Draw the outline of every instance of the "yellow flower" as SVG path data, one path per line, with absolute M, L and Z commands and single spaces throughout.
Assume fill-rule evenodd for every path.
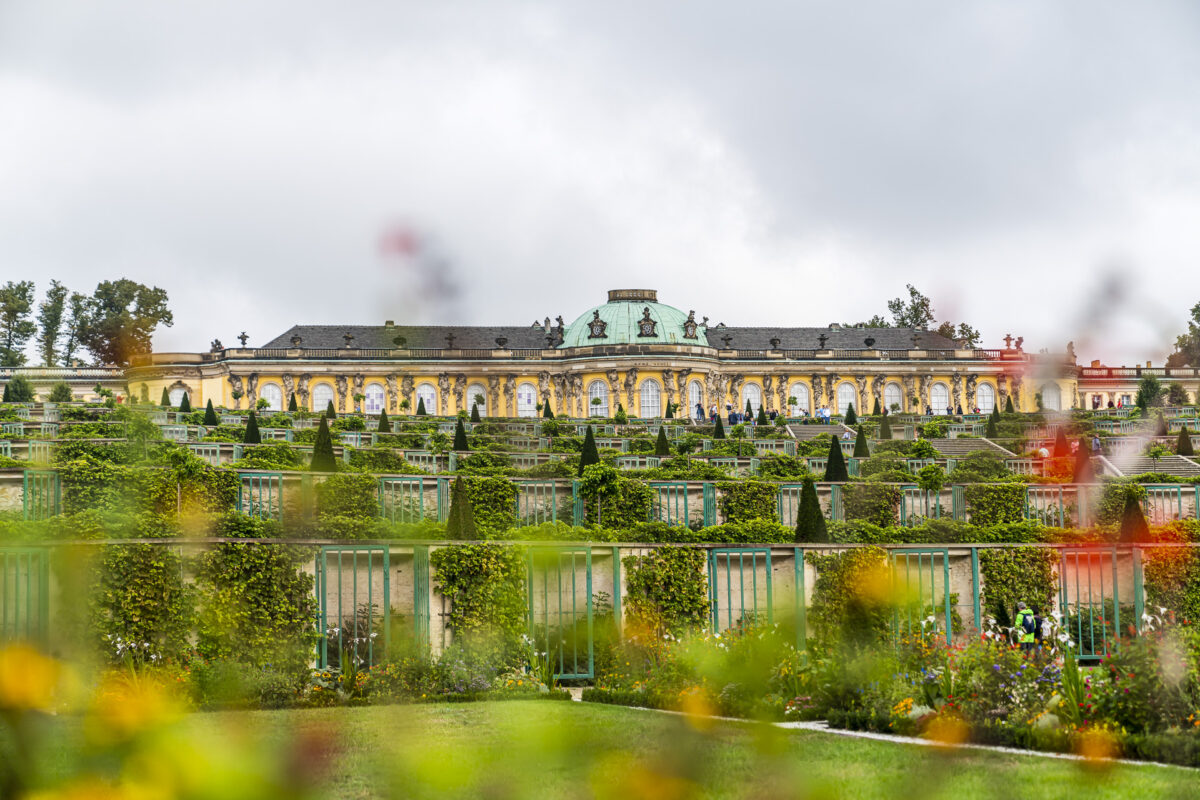
M 53 702 L 56 688 L 62 675 L 62 667 L 58 662 L 41 654 L 27 644 L 12 644 L 0 650 L 0 707 L 18 710 L 48 710 Z
M 131 679 L 126 676 L 111 676 L 100 688 L 94 700 L 85 724 L 90 738 L 94 741 L 107 741 L 128 739 L 142 732 L 176 720 L 182 715 L 182 708 L 175 695 L 171 693 L 167 686 L 155 680 L 146 678 Z

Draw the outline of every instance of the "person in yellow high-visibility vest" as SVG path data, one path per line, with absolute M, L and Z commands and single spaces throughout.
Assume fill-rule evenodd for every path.
M 1038 623 L 1035 613 L 1022 601 L 1017 603 L 1017 612 L 1015 624 L 1022 650 L 1031 651 L 1035 648 L 1036 632 Z

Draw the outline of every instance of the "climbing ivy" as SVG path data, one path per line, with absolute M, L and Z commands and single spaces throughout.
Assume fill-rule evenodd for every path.
M 524 632 L 526 624 L 526 568 L 523 549 L 514 546 L 486 542 L 440 547 L 431 552 L 430 561 L 435 571 L 435 588 L 451 602 L 446 624 L 456 636 L 482 632 L 494 632 L 514 637 Z
M 998 615 L 1002 607 L 1011 618 L 1015 613 L 1016 602 L 1023 601 L 1042 612 L 1049 611 L 1056 588 L 1056 573 L 1057 555 L 1055 551 L 1036 547 L 1022 547 L 1006 549 L 981 549 L 979 553 L 980 575 L 983 584 L 981 602 L 985 614 Z
M 683 547 L 663 547 L 641 556 L 628 556 L 622 560 L 626 573 L 626 607 L 632 620 L 657 633 L 667 631 L 678 632 L 685 629 L 698 629 L 707 622 L 710 609 L 706 576 L 707 554 L 703 549 Z
M 884 527 L 895 525 L 897 520 L 897 510 L 901 497 L 901 490 L 894 485 L 875 483 L 851 483 L 843 486 L 843 500 L 846 520 L 862 520 Z
M 1024 518 L 1026 488 L 1024 484 L 1013 483 L 1009 484 L 975 484 L 964 487 L 964 496 L 969 512 L 969 521 L 976 525 L 991 525 L 1018 522 Z
M 719 505 L 725 521 L 731 523 L 740 523 L 758 519 L 778 522 L 778 485 L 752 480 L 739 482 L 723 482 L 716 485 L 720 493 Z

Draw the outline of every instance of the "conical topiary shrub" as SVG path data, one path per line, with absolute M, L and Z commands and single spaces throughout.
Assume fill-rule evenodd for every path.
M 555 417 L 554 413 L 551 406 L 549 399 L 547 399 L 543 404 L 543 418 L 550 419 L 554 419 Z
M 993 439 L 998 436 L 998 432 L 996 416 L 993 415 L 988 418 L 984 436 L 988 439 Z
M 1 399 L 0 397 L 0 402 L 7 403 L 11 402 L 9 388 L 7 383 L 4 388 L 3 395 Z
M 479 413 L 478 404 L 473 403 L 471 408 L 470 421 L 473 423 L 479 423 L 482 421 Z
M 578 476 L 582 478 L 585 467 L 595 464 L 600 463 L 600 458 L 594 436 L 592 425 L 588 425 L 585 435 L 585 439 L 582 448 L 578 471 Z
M 763 406 L 760 406 L 756 419 L 756 424 L 765 426 L 769 424 L 769 420 Z
M 883 416 L 877 436 L 880 440 L 889 441 L 894 437 L 890 425 L 889 415 L 885 413 Z
M 1091 483 L 1094 479 L 1094 471 L 1092 466 L 1086 438 L 1081 436 L 1076 454 L 1072 480 L 1076 483 Z
M 717 414 L 713 438 L 724 440 L 726 437 L 721 416 Z
M 831 444 L 827 460 L 827 467 L 824 479 L 825 482 L 844 482 L 848 480 L 848 473 L 844 457 L 840 446 L 840 442 L 836 435 L 831 440 Z
M 860 425 L 857 432 L 853 453 L 853 456 L 857 458 L 866 458 L 870 457 L 869 447 L 865 429 Z
M 428 415 L 423 399 L 424 398 L 418 398 L 418 405 L 415 413 L 417 417 L 418 416 L 424 416 Z
M 313 454 L 310 469 L 315 472 L 336 472 L 337 466 L 327 419 L 321 416 L 315 440 Z
M 1162 437 L 1168 435 L 1168 425 L 1162 412 L 1158 412 L 1156 415 L 1156 423 L 1155 436 Z
M 854 405 L 851 401 L 848 405 L 846 413 L 844 417 L 844 423 L 848 426 L 853 426 L 857 424 L 857 415 L 855 411 Z
M 214 427 L 218 425 L 219 421 L 217 416 L 211 399 L 209 399 L 207 404 L 203 421 L 203 425 Z
M 753 417 L 753 411 L 752 406 L 749 399 L 747 398 L 745 408 L 745 418 L 749 419 Z
M 810 476 L 806 476 L 803 480 L 795 527 L 795 542 L 800 543 L 828 543 L 829 539 L 826 521 L 822 512 L 815 488 L 814 479 Z
M 1007 413 L 1014 413 L 1014 408 L 1011 394 L 1006 398 L 1004 412 Z
M 331 420 L 336 419 L 337 415 L 332 399 L 328 401 L 327 406 L 324 413 L 325 418 Z
M 289 412 L 294 412 L 298 411 L 298 407 L 295 394 L 294 392 L 290 394 L 288 409 Z
M 882 413 L 881 403 L 879 397 L 875 397 L 874 404 L 872 412 L 872 416 L 880 416 Z
M 391 433 L 391 424 L 387 414 L 386 409 L 382 409 L 380 415 L 377 430 L 378 433 Z
M 473 513 L 473 507 L 467 492 L 465 483 L 462 477 L 457 476 L 451 489 L 451 503 L 447 521 L 447 538 L 451 540 L 474 540 L 479 538 Z
M 1149 528 L 1142 510 L 1140 499 L 1131 491 L 1127 491 L 1125 504 L 1122 514 L 1119 532 L 1119 541 L 1123 543 L 1141 543 L 1149 540 Z
M 246 428 L 244 434 L 243 443 L 248 444 L 261 444 L 261 436 L 255 412 L 251 409 L 247 422 Z
M 1180 429 L 1176 444 L 1176 454 L 1183 456 L 1194 456 L 1193 446 L 1186 426 Z
M 666 419 L 673 419 L 674 417 L 675 404 L 671 402 L 668 402 L 666 408 L 666 413 L 665 415 Z
M 1070 446 L 1061 425 L 1057 432 L 1053 448 L 1053 454 L 1055 458 L 1063 458 L 1071 456 Z
M 666 433 L 666 425 L 660 426 L 655 446 L 655 456 L 668 456 L 671 454 L 670 445 Z
M 185 391 L 182 397 L 178 410 L 181 413 L 191 413 L 193 409 L 191 406 L 188 393 Z
M 166 387 L 163 387 L 159 405 L 164 408 L 169 408 L 171 404 L 168 391 Z M 5 402 L 7 402 L 7 386 L 6 391 Z
M 453 440 L 452 449 L 456 451 L 467 451 L 470 449 L 468 443 L 464 424 L 462 419 L 459 417 L 456 421 L 455 431 Z
M 999 405 L 993 405 L 993 409 L 988 418 L 998 423 L 1001 421 L 1000 410 Z

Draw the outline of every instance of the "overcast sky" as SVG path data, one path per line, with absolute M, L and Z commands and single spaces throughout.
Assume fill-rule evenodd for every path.
M 912 282 L 933 298 L 939 318 L 974 323 L 992 348 L 1010 331 L 1034 350 L 1077 340 L 1080 361 L 1160 363 L 1200 295 L 1200 8 L 1197 2 L 779 2 L 352 3 L 300 2 L 77 2 L 0 0 L 0 280 L 36 279 L 40 294 L 52 276 L 89 293 L 102 278 L 128 277 L 167 289 L 177 323 L 156 336 L 158 350 L 197 350 L 246 330 L 254 346 L 298 323 L 522 324 L 561 313 L 569 322 L 612 288 L 658 288 L 661 301 L 734 325 L 819 325 L 868 319 Z

